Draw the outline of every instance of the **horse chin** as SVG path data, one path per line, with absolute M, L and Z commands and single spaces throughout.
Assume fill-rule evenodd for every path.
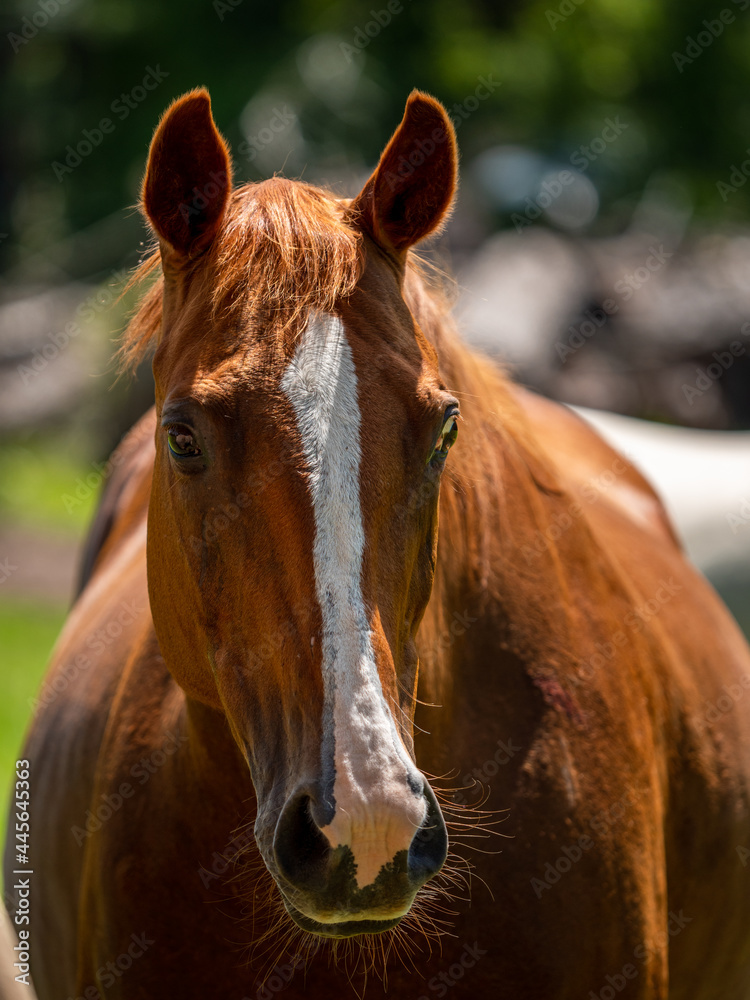
M 401 915 L 387 920 L 365 919 L 323 923 L 310 918 L 295 908 L 282 894 L 283 902 L 288 914 L 301 929 L 315 935 L 331 939 L 340 939 L 358 936 L 384 933 L 396 927 L 404 917 Z

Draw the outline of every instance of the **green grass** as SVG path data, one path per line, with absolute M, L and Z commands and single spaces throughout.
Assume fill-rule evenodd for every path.
M 20 754 L 25 732 L 31 716 L 30 700 L 37 694 L 52 648 L 67 613 L 66 606 L 54 606 L 5 599 L 0 607 L 0 676 L 2 680 L 2 696 L 0 700 L 0 815 L 4 823 L 0 831 L 0 842 L 4 842 L 6 813 L 16 761 Z
M 42 433 L 0 444 L 0 523 L 7 532 L 19 527 L 38 536 L 42 545 L 46 535 L 83 537 L 98 499 L 100 475 L 93 464 L 86 462 L 86 442 L 73 440 L 72 435 Z M 37 694 L 54 644 L 68 611 L 66 598 L 51 602 L 49 598 L 13 595 L 11 577 L 0 594 L 0 832 L 0 844 L 4 842 L 6 812 L 8 807 L 16 761 L 20 756 L 25 733 L 32 714 L 30 702 Z

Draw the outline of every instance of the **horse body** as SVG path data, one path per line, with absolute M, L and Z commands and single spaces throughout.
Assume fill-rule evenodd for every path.
M 34 977 L 39 996 L 165 997 L 330 996 L 342 991 L 342 978 L 385 963 L 388 979 L 368 978 L 368 996 L 589 997 L 745 998 L 750 991 L 750 899 L 737 846 L 750 844 L 748 650 L 724 607 L 684 559 L 657 497 L 636 471 L 572 413 L 521 390 L 458 341 L 442 308 L 411 264 L 395 266 L 407 225 L 424 229 L 425 207 L 377 209 L 387 192 L 375 176 L 357 205 L 369 218 L 362 271 L 335 309 L 311 308 L 293 345 L 279 341 L 240 358 L 231 336 L 187 337 L 212 322 L 203 310 L 210 275 L 199 268 L 183 286 L 169 255 L 181 241 L 208 238 L 205 212 L 186 236 L 176 216 L 157 218 L 165 270 L 163 321 L 156 359 L 157 406 L 124 442 L 92 536 L 89 577 L 59 642 L 24 754 L 32 761 L 32 860 L 35 872 Z M 491 789 L 485 809 L 508 810 L 495 850 L 470 856 L 477 873 L 469 900 L 454 862 L 442 876 L 442 822 L 430 787 L 413 768 L 412 755 L 424 773 L 476 777 Z M 161 420 L 195 471 L 186 398 L 213 409 L 200 438 L 222 476 L 173 472 Z M 467 788 L 441 798 L 457 854 L 468 852 L 462 836 L 483 825 Z M 284 207 L 304 244 L 304 223 L 289 206 L 289 182 L 273 181 L 257 192 L 264 226 Z M 408 464 L 444 442 L 454 405 L 459 400 L 465 432 L 443 467 Z M 430 129 L 418 132 L 413 106 L 380 165 L 434 132 L 437 111 L 418 106 Z M 447 918 L 456 930 L 436 943 L 423 936 Z M 178 506 L 205 488 L 197 521 Z M 335 659 L 352 640 L 353 677 Z M 359 504 L 345 470 L 359 467 Z M 208 212 L 227 210 L 220 194 Z M 410 954 L 425 981 L 413 978 Z

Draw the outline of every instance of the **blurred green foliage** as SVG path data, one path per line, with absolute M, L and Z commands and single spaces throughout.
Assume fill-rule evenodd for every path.
M 93 488 L 86 483 L 86 477 L 92 473 L 93 466 L 86 466 L 82 458 L 76 461 L 71 457 L 69 440 L 59 439 L 57 448 L 47 440 L 41 444 L 38 436 L 23 445 L 12 444 L 0 448 L 0 523 L 42 531 L 51 530 L 58 534 L 80 536 L 87 528 L 93 516 L 99 494 L 99 485 L 94 475 Z
M 236 154 L 248 137 L 247 107 L 265 95 L 269 111 L 287 100 L 295 110 L 303 143 L 301 157 L 285 164 L 290 173 L 323 176 L 345 163 L 351 172 L 371 165 L 400 116 L 407 93 L 416 85 L 434 93 L 450 107 L 473 95 L 481 76 L 502 82 L 461 125 L 459 135 L 465 161 L 494 143 L 519 144 L 566 164 L 576 149 L 600 134 L 606 116 L 619 115 L 629 128 L 617 146 L 590 166 L 604 206 L 596 225 L 605 232 L 619 229 L 653 178 L 676 188 L 702 220 L 746 219 L 750 210 L 749 184 L 722 196 L 716 186 L 750 155 L 750 89 L 747 85 L 750 47 L 750 0 L 729 0 L 711 7 L 697 0 L 512 0 L 391 0 L 390 12 L 386 0 L 279 0 L 271 5 L 245 0 L 5 0 L 0 55 L 4 140 L 0 154 L 3 202 L 0 249 L 6 265 L 135 202 L 150 137 L 161 112 L 174 97 L 199 84 L 212 92 L 215 115 L 235 151 L 238 179 L 255 179 L 263 173 L 254 157 Z M 58 180 L 51 166 L 107 116 L 115 128 L 70 172 Z M 138 90 L 149 67 L 169 74 L 154 90 Z

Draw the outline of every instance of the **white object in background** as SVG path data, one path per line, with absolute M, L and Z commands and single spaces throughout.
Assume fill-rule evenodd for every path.
M 707 575 L 722 574 L 750 575 L 750 431 L 711 431 L 676 427 L 581 407 L 570 407 L 595 427 L 610 444 L 626 455 L 651 483 L 660 495 L 693 562 Z

